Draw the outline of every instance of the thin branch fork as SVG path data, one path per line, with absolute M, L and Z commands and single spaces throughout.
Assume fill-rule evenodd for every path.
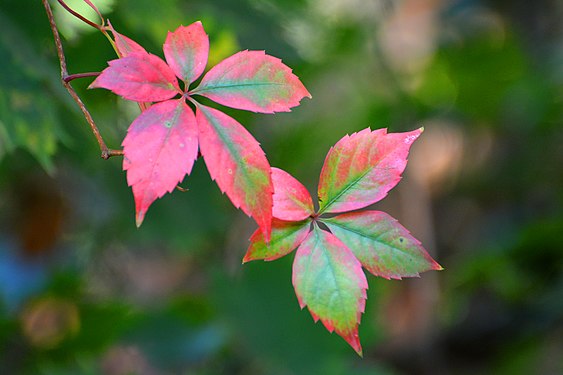
M 106 160 L 114 156 L 122 156 L 124 151 L 109 149 L 103 139 L 103 138 L 90 113 L 83 102 L 70 83 L 73 80 L 78 78 L 91 77 L 98 75 L 100 73 L 89 73 L 69 74 L 67 68 L 66 60 L 60 36 L 51 7 L 48 0 L 41 0 L 45 8 L 54 39 L 58 57 L 60 62 L 61 76 L 62 83 L 81 110 L 93 133 L 98 143 L 102 158 Z M 72 14 L 96 29 L 102 30 L 103 26 L 94 23 L 86 19 L 68 7 L 62 0 L 57 0 L 63 7 Z

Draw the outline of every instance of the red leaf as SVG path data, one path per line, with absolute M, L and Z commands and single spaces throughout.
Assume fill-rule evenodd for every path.
M 172 98 L 180 92 L 177 80 L 173 72 L 163 60 L 156 56 L 145 52 L 133 52 L 126 56 L 109 62 L 109 67 L 104 70 L 88 88 L 104 88 L 110 90 L 126 99 L 141 102 L 154 102 L 166 100 Z
M 298 105 L 301 99 L 306 96 L 311 97 L 309 93 L 290 68 L 283 64 L 280 59 L 267 55 L 262 51 L 242 51 L 224 60 L 211 69 L 204 77 L 200 85 L 190 93 L 205 96 L 221 104 L 229 107 L 263 113 L 286 112 L 291 108 Z
M 124 154 L 123 169 L 127 171 L 127 177 L 128 185 L 132 187 L 136 205 L 136 223 L 140 226 L 149 207 L 156 199 L 173 190 L 186 174 L 190 173 L 197 156 L 197 125 L 193 112 L 183 100 L 171 100 L 154 104 L 142 113 L 131 125 L 123 142 Z
M 270 243 L 266 242 L 264 237 L 260 229 L 256 230 L 250 238 L 251 243 L 243 260 L 243 263 L 254 260 L 262 259 L 267 261 L 271 261 L 277 259 L 286 255 L 298 247 L 308 234 L 311 221 L 307 220 L 298 222 L 290 222 L 273 219 L 272 224 L 272 233 Z
M 198 78 L 203 72 L 206 66 L 209 52 L 209 39 L 203 28 L 202 24 L 198 21 L 186 27 L 182 26 L 172 33 L 169 32 L 163 47 L 165 57 L 167 62 L 178 78 L 183 80 L 188 83 L 192 82 Z
M 358 334 L 358 328 L 365 306 L 367 282 L 360 263 L 353 254 L 340 240 L 330 233 L 316 227 L 300 245 L 296 253 L 293 266 L 293 283 L 301 308 L 307 306 L 316 322 L 319 318 L 330 332 L 335 331 L 351 345 L 358 354 L 362 355 L 362 350 Z
M 332 147 L 327 155 L 321 172 L 318 191 L 320 206 L 320 212 L 343 212 L 362 208 L 381 200 L 399 181 L 407 163 L 407 155 L 412 144 L 422 132 L 423 128 L 405 133 L 387 133 L 385 128 L 372 131 L 368 128 L 356 133 L 344 137 Z
M 306 188 L 296 179 L 288 173 L 278 168 L 272 168 L 272 180 L 274 185 L 273 208 L 273 216 L 281 220 L 294 221 L 304 220 L 314 214 L 312 198 Z
M 200 150 L 212 179 L 216 181 L 222 192 L 227 194 L 235 207 L 240 208 L 248 215 L 253 217 L 261 229 L 267 242 L 270 240 L 273 201 L 272 197 L 273 189 L 269 164 L 259 144 L 245 128 L 232 118 L 217 110 L 198 104 L 196 115 L 199 130 Z
M 112 25 L 108 20 L 109 27 L 114 36 L 116 47 L 118 51 L 119 57 L 124 57 L 134 52 L 147 52 L 144 48 L 134 41 L 126 36 L 117 32 Z
M 404 277 L 418 277 L 419 273 L 431 270 L 442 270 L 441 266 L 435 262 L 422 246 L 409 232 L 393 218 L 384 212 L 376 211 L 365 211 L 348 213 L 322 220 L 338 238 L 348 246 L 364 267 L 374 275 L 390 279 L 400 279 Z

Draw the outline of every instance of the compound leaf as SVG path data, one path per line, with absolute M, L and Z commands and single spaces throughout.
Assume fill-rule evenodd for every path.
M 273 217 L 283 220 L 290 221 L 299 221 L 307 218 L 314 214 L 314 209 L 312 199 L 306 188 L 296 179 L 288 173 L 278 168 L 272 168 L 272 178 L 274 186 L 273 207 Z
M 286 112 L 291 108 L 298 105 L 301 99 L 306 96 L 310 97 L 309 93 L 297 77 L 293 74 L 291 69 L 282 63 L 280 59 L 267 55 L 262 51 L 242 51 L 218 63 L 206 74 L 198 87 L 190 93 L 207 97 L 221 104 L 229 107 L 263 113 Z
M 258 143 L 246 129 L 235 120 L 222 112 L 215 109 L 198 104 L 196 114 L 199 132 L 200 149 L 211 177 L 218 185 L 221 191 L 227 194 L 234 206 L 243 210 L 247 215 L 252 216 L 259 226 L 267 242 L 270 240 L 273 198 L 273 187 L 269 163 Z
M 380 129 L 372 131 L 368 128 L 356 133 L 344 137 L 333 146 L 328 153 L 321 171 L 318 192 L 320 212 L 343 212 L 363 208 L 384 198 L 387 194 L 400 180 L 407 163 L 407 155 L 412 144 L 422 132 L 422 128 L 407 133 L 387 133 L 386 129 Z
M 270 243 L 266 242 L 261 230 L 256 230 L 250 238 L 251 243 L 243 260 L 243 263 L 254 260 L 262 259 L 268 261 L 275 260 L 288 254 L 300 245 L 307 235 L 309 230 L 311 220 L 306 220 L 298 222 L 290 222 L 273 219 L 272 224 L 272 233 Z
M 378 211 L 362 211 L 339 215 L 331 218 L 323 219 L 323 221 L 330 229 L 354 254 L 366 269 L 374 275 L 389 279 L 400 279 L 404 277 L 416 277 L 421 272 L 432 270 L 442 270 L 441 266 L 436 262 L 432 258 L 416 239 L 407 230 L 388 214 Z
M 301 308 L 307 307 L 316 322 L 319 318 L 330 332 L 335 331 L 349 343 L 359 355 L 363 355 L 358 333 L 358 328 L 365 305 L 367 282 L 360 263 L 349 249 L 333 234 L 315 227 L 299 247 L 296 253 L 293 266 L 293 283 Z
M 197 125 L 193 112 L 183 100 L 170 100 L 154 104 L 142 113 L 131 125 L 123 142 L 124 156 L 123 169 L 127 171 L 128 186 L 132 186 L 136 207 L 136 224 L 140 226 L 149 207 L 156 199 L 173 190 L 186 174 L 190 173 L 197 156 L 198 147 L 197 142 Z
M 169 32 L 163 47 L 165 57 L 168 64 L 177 77 L 189 84 L 198 78 L 203 72 L 206 66 L 209 52 L 209 39 L 203 28 L 202 23 L 198 21 L 188 26 L 180 26 L 173 32 Z
M 89 88 L 105 88 L 126 99 L 139 102 L 155 102 L 170 99 L 180 92 L 177 80 L 173 72 L 163 60 L 156 56 L 145 52 L 138 51 L 130 53 L 126 56 L 109 62 L 109 66 L 93 81 Z

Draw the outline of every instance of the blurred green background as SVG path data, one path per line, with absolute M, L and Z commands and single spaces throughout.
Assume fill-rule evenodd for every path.
M 175 192 L 154 203 L 141 229 L 135 228 L 133 199 L 118 157 L 104 161 L 82 115 L 60 83 L 57 57 L 47 19 L 40 1 L 2 0 L 0 8 L 0 370 L 1 374 L 461 374 L 563 374 L 563 2 L 556 0 L 456 0 L 231 0 L 95 0 L 117 29 L 158 55 L 168 30 L 202 19 L 211 41 L 210 65 L 241 49 L 258 49 L 280 58 L 296 72 L 313 96 L 291 112 L 271 116 L 229 111 L 259 139 L 272 165 L 288 170 L 314 192 L 326 151 L 343 135 L 368 127 L 404 131 L 424 126 L 426 131 L 413 148 L 403 181 L 376 207 L 399 219 L 446 269 L 409 280 L 391 281 L 369 277 L 368 302 L 359 331 L 365 351 L 361 360 L 339 336 L 331 335 L 299 307 L 291 285 L 291 255 L 277 262 L 240 264 L 255 224 L 232 206 L 211 180 L 201 161 L 183 184 L 190 192 Z M 55 6 L 71 73 L 101 71 L 115 55 L 104 36 L 75 23 Z M 110 147 L 118 147 L 138 108 L 103 90 L 85 90 L 91 79 L 72 82 L 91 112 Z M 81 11 L 88 10 L 78 1 L 67 1 Z

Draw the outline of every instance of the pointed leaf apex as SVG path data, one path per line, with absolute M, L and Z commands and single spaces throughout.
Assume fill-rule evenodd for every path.
M 146 211 L 141 211 L 143 210 L 139 211 L 138 211 L 136 215 L 136 227 L 139 228 L 142 224 L 143 223 Z

